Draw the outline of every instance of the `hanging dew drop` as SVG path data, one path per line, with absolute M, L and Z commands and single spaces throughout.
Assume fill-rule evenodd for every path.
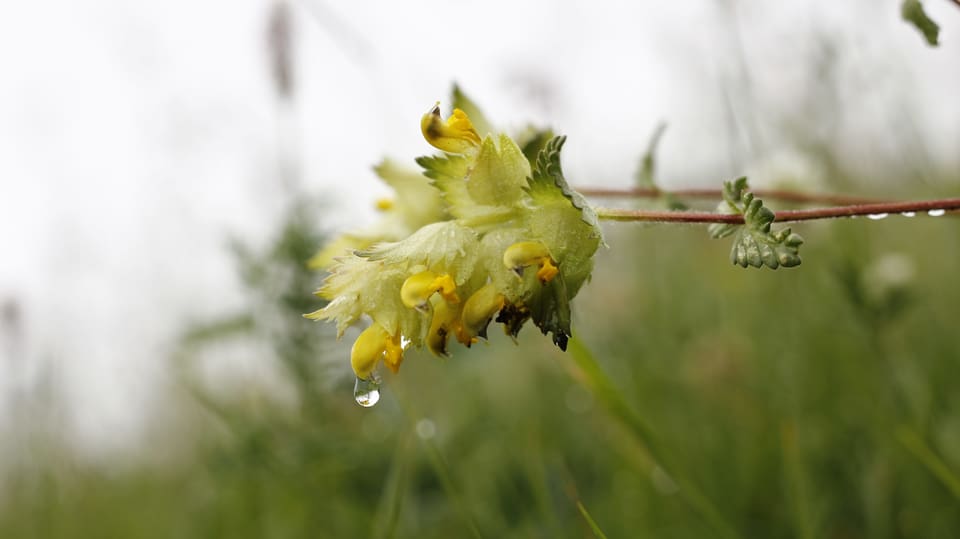
M 879 213 L 875 214 L 869 214 L 867 217 L 872 220 L 880 220 L 884 219 L 889 216 L 888 215 L 887 213 Z
M 380 381 L 374 372 L 369 379 L 364 379 L 357 377 L 355 382 L 354 393 L 355 400 L 360 406 L 369 408 L 377 404 L 380 399 Z
M 928 215 L 932 217 L 937 217 L 945 215 L 946 211 L 943 209 L 932 209 L 927 212 Z
M 911 211 L 901 212 L 901 216 L 910 218 L 915 216 L 917 214 L 916 213 Z

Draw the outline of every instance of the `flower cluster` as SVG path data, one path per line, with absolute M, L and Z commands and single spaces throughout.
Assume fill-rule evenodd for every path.
M 495 319 L 514 338 L 529 319 L 564 350 L 570 335 L 570 302 L 591 274 L 594 254 L 603 240 L 596 216 L 580 195 L 569 188 L 561 172 L 559 156 L 565 137 L 551 137 L 548 132 L 531 132 L 520 138 L 521 145 L 505 134 L 480 135 L 477 126 L 488 126 L 479 111 L 460 94 L 461 105 L 445 120 L 436 104 L 420 121 L 425 140 L 444 153 L 416 159 L 424 174 L 413 176 L 392 165 L 381 165 L 377 171 L 398 192 L 396 201 L 377 204 L 386 210 L 385 224 L 365 234 L 349 235 L 334 241 L 313 260 L 316 265 L 329 267 L 330 274 L 316 294 L 330 302 L 307 318 L 336 321 L 339 335 L 349 326 L 368 317 L 372 322 L 354 342 L 350 362 L 358 378 L 369 379 L 381 360 L 396 373 L 408 347 L 426 347 L 435 354 L 446 357 L 453 339 L 467 347 L 486 337 L 488 325 Z

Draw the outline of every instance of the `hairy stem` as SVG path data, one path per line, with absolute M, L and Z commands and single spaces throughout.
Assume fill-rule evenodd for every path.
M 703 188 L 698 189 L 662 190 L 654 188 L 635 187 L 624 189 L 590 188 L 576 189 L 581 195 L 602 198 L 655 198 L 661 196 L 673 196 L 678 198 L 697 199 L 714 199 L 719 200 L 722 196 L 722 191 L 718 189 Z M 845 195 L 814 193 L 809 193 L 780 189 L 760 189 L 751 191 L 757 196 L 763 199 L 802 203 L 819 203 L 833 205 L 845 205 L 877 203 L 882 201 L 874 198 Z
M 951 198 L 924 201 L 871 203 L 798 210 L 785 210 L 775 212 L 775 222 L 792 222 L 869 215 L 877 215 L 897 213 L 906 214 L 920 212 L 960 210 L 960 198 Z M 696 211 L 660 211 L 595 208 L 598 216 L 601 220 L 670 223 L 717 223 L 744 224 L 743 215 Z

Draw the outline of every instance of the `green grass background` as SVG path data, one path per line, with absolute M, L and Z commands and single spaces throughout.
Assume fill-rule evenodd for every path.
M 334 343 L 331 328 L 299 317 L 317 306 L 308 294 L 320 277 L 299 269 L 321 240 L 301 207 L 267 253 L 238 249 L 241 273 L 250 286 L 251 311 L 190 329 L 174 358 L 183 391 L 145 453 L 119 463 L 92 463 L 59 446 L 57 434 L 20 433 L 31 457 L 8 472 L 0 502 L 0 538 L 353 538 L 562 537 L 955 538 L 960 529 L 960 222 L 954 217 L 816 222 L 796 227 L 806 238 L 802 267 L 785 270 L 745 270 L 728 263 L 729 240 L 710 240 L 702 227 L 606 225 L 610 247 L 599 252 L 595 277 L 574 302 L 576 335 L 567 354 L 559 351 L 532 326 L 524 329 L 517 346 L 492 327 L 490 344 L 457 349 L 446 362 L 420 352 L 409 353 L 399 377 L 386 372 L 382 402 L 370 410 L 355 405 L 347 372 L 349 342 Z M 264 361 L 277 362 L 290 389 L 285 399 L 259 394 L 214 392 L 194 380 L 192 365 L 210 349 L 228 342 L 264 347 Z M 911 279 L 885 286 L 870 277 L 878 261 L 894 252 L 914 266 Z

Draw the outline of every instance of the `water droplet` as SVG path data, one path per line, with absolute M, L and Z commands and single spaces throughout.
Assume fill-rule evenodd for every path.
M 929 216 L 933 217 L 937 217 L 945 215 L 946 211 L 943 209 L 932 209 L 927 212 Z
M 676 482 L 658 465 L 651 470 L 651 479 L 654 487 L 664 495 L 669 495 L 677 493 L 680 489 Z
M 401 348 L 406 349 L 410 345 L 412 341 L 405 336 L 401 334 L 400 342 Z
M 917 214 L 916 213 L 911 211 L 905 211 L 907 212 L 903 212 L 900 214 L 904 217 L 909 217 L 907 218 L 913 217 Z
M 889 216 L 888 215 L 887 213 L 878 213 L 876 214 L 869 214 L 867 217 L 872 220 L 881 220 Z
M 416 424 L 416 431 L 418 436 L 424 440 L 433 438 L 436 433 L 436 427 L 434 422 L 427 418 L 421 418 Z
M 364 379 L 357 377 L 355 382 L 354 393 L 355 400 L 360 406 L 367 407 L 372 407 L 380 400 L 380 381 L 376 373 L 372 373 L 369 379 Z

